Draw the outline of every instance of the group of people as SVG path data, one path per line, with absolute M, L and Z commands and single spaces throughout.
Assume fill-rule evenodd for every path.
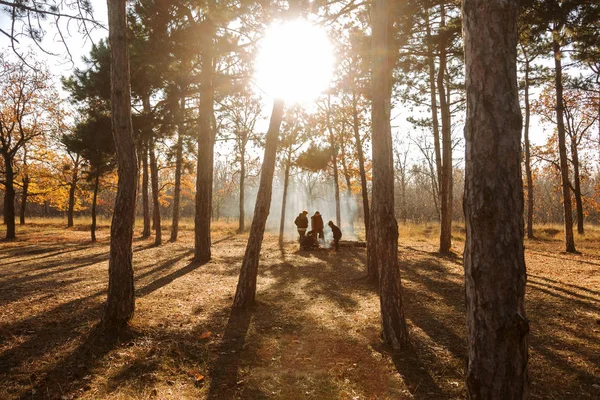
M 315 249 L 320 247 L 319 243 L 320 241 L 324 243 L 324 223 L 321 214 L 317 210 L 310 220 L 311 230 L 307 232 L 309 225 L 308 216 L 308 211 L 304 211 L 296 217 L 295 222 L 298 231 L 300 247 L 303 250 Z M 334 242 L 334 247 L 337 252 L 339 249 L 339 242 L 342 236 L 341 230 L 332 221 L 328 221 L 328 225 L 332 230 Z

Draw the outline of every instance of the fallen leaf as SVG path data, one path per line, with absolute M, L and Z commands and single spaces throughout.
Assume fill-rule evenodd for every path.
M 199 339 L 205 339 L 211 336 L 211 332 L 209 331 L 207 331 L 203 333 L 199 336 Z

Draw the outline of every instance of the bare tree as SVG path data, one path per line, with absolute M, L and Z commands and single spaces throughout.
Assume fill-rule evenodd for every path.
M 523 188 L 521 174 L 520 141 L 522 123 L 518 95 L 516 68 L 518 1 L 492 0 L 463 0 L 463 24 L 466 74 L 467 116 L 465 129 L 466 147 L 466 168 L 464 206 L 466 225 L 466 241 L 464 255 L 468 342 L 467 399 L 525 399 L 528 395 L 527 363 L 528 359 L 527 345 L 529 326 L 526 318 L 524 301 L 526 280 L 523 239 Z

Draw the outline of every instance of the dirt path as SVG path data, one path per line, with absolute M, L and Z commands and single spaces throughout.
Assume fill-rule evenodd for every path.
M 317 399 L 456 399 L 465 397 L 463 380 L 465 365 L 464 293 L 461 258 L 440 258 L 430 241 L 401 242 L 404 294 L 413 345 L 398 355 L 388 353 L 379 342 L 379 305 L 374 286 L 364 281 L 365 249 L 351 248 L 337 254 L 329 251 L 299 252 L 291 241 L 281 251 L 274 237 L 267 236 L 262 252 L 256 309 L 231 315 L 230 307 L 247 238 L 216 232 L 213 261 L 203 265 L 191 263 L 191 234 L 185 231 L 181 242 L 152 249 L 151 242 L 135 241 L 136 314 L 129 331 L 115 339 L 105 339 L 97 325 L 106 293 L 108 238 L 93 247 L 86 242 L 85 232 L 57 231 L 52 235 L 41 235 L 47 229 L 32 227 L 31 236 L 23 235 L 23 242 L 0 245 L 0 324 L 0 399 L 27 398 L 100 398 Z M 600 384 L 599 285 L 595 256 L 568 256 L 550 252 L 545 243 L 528 251 L 529 285 L 527 303 L 532 326 L 531 353 L 532 398 L 598 398 L 600 390 L 591 385 Z

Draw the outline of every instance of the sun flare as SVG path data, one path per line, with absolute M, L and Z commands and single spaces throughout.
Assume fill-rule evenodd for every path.
M 325 31 L 307 21 L 301 19 L 272 25 L 268 30 L 262 42 L 256 62 L 256 77 L 258 87 L 269 95 L 275 98 L 281 98 L 288 102 L 302 102 L 312 99 L 328 87 L 332 73 L 334 59 L 332 47 Z

